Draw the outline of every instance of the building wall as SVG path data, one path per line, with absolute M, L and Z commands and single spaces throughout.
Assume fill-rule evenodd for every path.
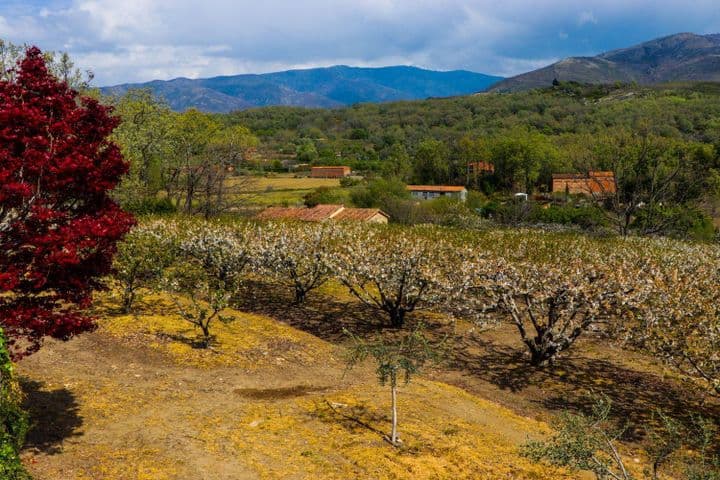
M 447 196 L 452 198 L 456 198 L 464 202 L 467 196 L 467 191 L 455 192 L 445 192 L 423 191 L 411 191 L 411 197 L 416 199 L 425 200 L 429 200 L 442 197 L 443 196 Z
M 388 222 L 388 218 L 381 214 L 377 214 L 367 220 L 368 223 L 383 224 L 387 224 Z
M 338 167 L 311 167 L 311 177 L 316 178 L 340 178 L 348 176 L 352 173 L 350 167 L 344 166 L 340 166 Z

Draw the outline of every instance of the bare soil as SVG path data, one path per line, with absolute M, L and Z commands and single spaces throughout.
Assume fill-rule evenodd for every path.
M 435 314 L 415 315 L 411 321 L 425 320 L 435 336 L 454 335 L 456 345 L 446 362 L 401 390 L 401 432 L 407 445 L 396 452 L 381 439 L 389 423 L 387 390 L 378 385 L 370 364 L 347 373 L 343 359 L 344 328 L 366 336 L 391 335 L 379 314 L 331 287 L 311 295 L 306 306 L 290 307 L 284 292 L 257 283 L 237 306 L 239 312 L 252 312 L 229 326 L 218 326 L 217 349 L 200 352 L 190 346 L 192 333 L 159 302 L 147 301 L 138 317 L 121 317 L 105 304 L 98 307 L 101 329 L 67 342 L 49 341 L 40 352 L 21 361 L 18 367 L 33 423 L 22 458 L 37 479 L 139 479 L 370 478 L 586 478 L 531 463 L 517 454 L 517 446 L 528 438 L 549 433 L 545 423 L 563 410 L 586 411 L 590 407 L 588 392 L 605 393 L 614 401 L 617 420 L 633 424 L 625 438 L 631 454 L 639 461 L 644 432 L 640 427 L 656 407 L 681 418 L 697 412 L 717 418 L 720 408 L 696 386 L 641 355 L 614 347 L 603 339 L 587 337 L 554 367 L 540 370 L 528 367 L 525 351 L 510 325 L 483 332 L 466 323 L 451 324 Z

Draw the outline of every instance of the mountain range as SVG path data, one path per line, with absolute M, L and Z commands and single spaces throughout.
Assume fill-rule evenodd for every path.
M 406 66 L 397 66 L 377 68 L 361 68 L 345 66 L 295 70 L 264 74 L 250 74 L 199 79 L 179 78 L 167 81 L 158 80 L 145 83 L 127 84 L 100 88 L 105 95 L 121 95 L 131 88 L 149 88 L 157 95 L 164 98 L 173 110 L 182 111 L 192 107 L 208 112 L 223 112 L 276 105 L 328 108 L 367 102 L 382 102 L 466 95 L 485 90 L 503 78 L 461 70 L 451 71 L 435 71 Z
M 596 84 L 607 84 L 616 82 L 646 84 L 695 81 L 720 81 L 720 34 L 698 35 L 691 33 L 681 33 L 645 42 L 632 47 L 606 52 L 593 57 L 570 57 L 543 68 L 506 79 L 492 86 L 488 91 L 495 92 L 510 92 L 550 86 L 554 80 Z
M 179 78 L 167 81 L 157 80 L 145 83 L 127 84 L 101 88 L 104 94 L 121 95 L 131 88 L 148 88 L 167 101 L 173 110 L 182 111 L 192 107 L 209 112 L 226 112 L 266 106 L 296 106 L 320 108 L 331 108 L 369 102 L 373 103 L 466 95 L 481 92 L 510 92 L 550 86 L 554 80 L 594 84 L 626 83 L 651 84 L 674 82 L 710 81 L 720 82 L 720 34 L 699 35 L 691 33 L 681 33 L 653 40 L 630 47 L 611 51 L 590 57 L 570 57 L 543 68 L 505 79 L 501 77 L 461 70 L 451 71 L 436 71 L 406 66 L 371 68 L 340 66 L 287 71 L 263 74 L 249 74 L 198 79 Z

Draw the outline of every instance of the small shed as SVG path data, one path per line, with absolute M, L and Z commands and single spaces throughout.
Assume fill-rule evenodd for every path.
M 446 186 L 440 185 L 436 186 L 430 185 L 408 185 L 407 188 L 410 192 L 413 199 L 428 200 L 443 197 L 448 197 L 455 198 L 461 201 L 466 201 L 468 192 L 466 188 L 462 186 Z

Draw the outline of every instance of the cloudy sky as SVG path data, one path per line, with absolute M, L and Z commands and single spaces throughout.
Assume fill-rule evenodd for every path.
M 254 73 L 339 64 L 374 66 L 403 64 L 443 70 L 462 69 L 507 76 L 527 71 L 569 55 L 591 55 L 677 32 L 720 33 L 720 7 L 717 0 L 432 0 L 0 0 L 0 38 L 17 43 L 32 43 L 46 50 L 67 50 L 79 66 L 95 71 L 97 86 L 182 76 L 193 78 L 225 74 Z

